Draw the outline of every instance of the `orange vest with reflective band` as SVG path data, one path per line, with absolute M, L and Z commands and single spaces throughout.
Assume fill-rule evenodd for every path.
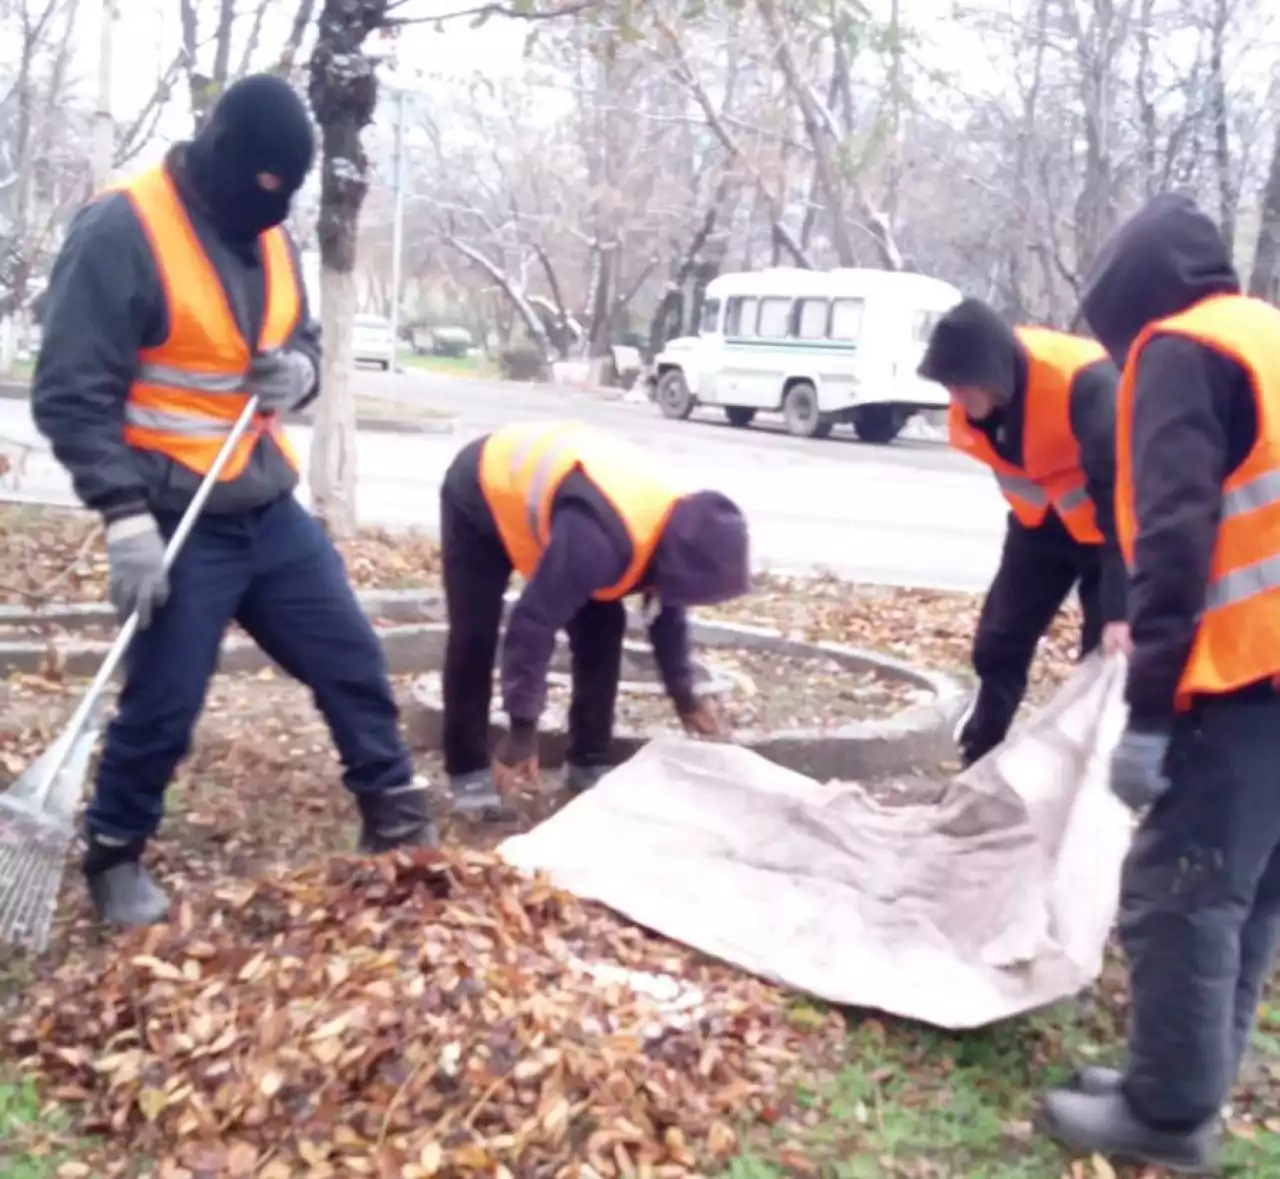
M 1014 329 L 1028 356 L 1023 432 L 1023 468 L 1002 459 L 981 429 L 970 423 L 959 403 L 952 402 L 949 414 L 949 436 L 951 445 L 990 467 L 1016 518 L 1027 528 L 1042 525 L 1050 506 L 1054 507 L 1070 535 L 1081 544 L 1101 544 L 1104 538 L 1097 525 L 1094 506 L 1087 493 L 1078 444 L 1070 424 L 1070 396 L 1073 379 L 1080 370 L 1107 357 L 1104 348 L 1093 341 L 1043 328 L 1023 327 Z
M 617 584 L 591 595 L 599 601 L 617 600 L 636 589 L 652 557 L 681 492 L 661 472 L 656 462 L 629 441 L 584 423 L 556 422 L 503 427 L 490 435 L 484 443 L 480 461 L 480 486 L 513 567 L 527 579 L 532 575 L 549 541 L 554 498 L 565 477 L 580 469 L 612 507 L 623 524 L 632 547 L 631 563 Z
M 147 237 L 164 289 L 169 333 L 162 345 L 139 352 L 139 369 L 126 400 L 124 438 L 131 446 L 160 453 L 199 474 L 207 473 L 249 397 L 244 384 L 254 352 L 284 347 L 298 322 L 302 302 L 299 280 L 284 229 L 276 226 L 259 237 L 266 287 L 263 321 L 255 349 L 251 349 L 237 324 L 216 271 L 199 242 L 167 169 L 158 166 L 117 187 L 130 201 Z M 219 482 L 232 481 L 243 472 L 262 433 L 269 434 L 296 470 L 299 462 L 275 414 L 261 416 L 243 436 L 221 474 Z
M 1176 708 L 1187 711 L 1195 696 L 1228 693 L 1280 673 L 1280 310 L 1263 301 L 1234 294 L 1208 298 L 1182 313 L 1149 325 L 1132 345 L 1121 379 L 1118 407 L 1116 514 L 1118 540 L 1130 567 L 1141 523 L 1135 516 L 1132 444 L 1133 414 L 1137 366 L 1143 348 L 1157 334 L 1188 337 L 1237 362 L 1249 376 L 1257 408 L 1257 441 L 1243 462 L 1224 482 L 1221 512 L 1206 595 L 1193 645 L 1176 694 Z

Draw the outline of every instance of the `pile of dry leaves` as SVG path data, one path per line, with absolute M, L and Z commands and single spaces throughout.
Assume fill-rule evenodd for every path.
M 746 1119 L 774 1121 L 786 1077 L 843 1034 L 839 1016 L 793 1028 L 773 989 L 694 956 L 548 886 L 519 876 L 485 852 L 335 860 L 305 871 L 222 888 L 204 902 L 182 905 L 174 924 L 142 932 L 121 944 L 101 969 L 70 961 L 33 994 L 4 1036 L 7 1050 L 43 1079 L 48 1095 L 87 1106 L 89 1127 L 109 1133 L 114 1147 L 158 1161 L 157 1176 L 380 1176 L 569 1176 L 587 1165 L 599 1176 L 705 1174 L 733 1152 Z

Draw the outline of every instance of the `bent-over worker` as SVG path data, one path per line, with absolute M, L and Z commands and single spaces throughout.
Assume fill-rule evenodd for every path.
M 1112 758 L 1111 788 L 1128 806 L 1147 810 L 1124 866 L 1119 929 L 1131 972 L 1128 1057 L 1122 1072 L 1085 1070 L 1075 1090 L 1050 1093 L 1045 1112 L 1049 1131 L 1074 1148 L 1199 1173 L 1211 1166 L 1217 1117 L 1247 1049 L 1262 986 L 1271 971 L 1280 923 L 1280 692 L 1280 309 L 1242 295 L 1230 255 L 1214 223 L 1185 196 L 1156 196 L 1105 244 L 1082 301 L 1088 324 L 1124 368 L 1119 393 L 1117 522 L 1129 569 L 1129 615 L 1133 647 L 1127 675 L 1128 726 Z
M 194 141 L 173 148 L 163 163 L 93 201 L 77 215 L 52 272 L 32 395 L 33 416 L 85 505 L 101 514 L 105 524 L 111 598 L 122 617 L 137 608 L 142 626 L 126 657 L 126 678 L 106 740 L 88 813 L 84 870 L 97 912 L 112 924 L 143 924 L 163 919 L 168 900 L 140 860 L 160 822 L 167 783 L 187 751 L 227 626 L 235 619 L 276 663 L 310 688 L 337 745 L 362 821 L 360 846 L 369 852 L 435 840 L 424 784 L 415 783 L 381 647 L 347 580 L 341 558 L 319 524 L 294 498 L 298 464 L 278 417 L 315 397 L 320 361 L 319 330 L 310 318 L 294 245 L 281 224 L 313 160 L 313 136 L 306 108 L 286 83 L 262 74 L 231 85 Z M 162 568 L 164 546 L 251 394 L 260 397 L 262 413 L 232 456 L 167 579 Z
M 626 622 L 623 598 L 640 593 L 653 616 L 648 630 L 661 679 L 687 731 L 712 737 L 721 731 L 721 720 L 693 691 L 685 607 L 726 601 L 749 591 L 748 527 L 737 505 L 716 491 L 680 492 L 656 460 L 626 440 L 580 422 L 507 425 L 463 447 L 446 473 L 441 494 L 441 546 L 449 629 L 443 681 L 443 747 L 455 808 L 489 820 L 504 816 L 503 788 L 537 773 L 537 728 L 558 631 L 567 630 L 571 654 L 572 685 L 565 786 L 575 794 L 592 786 L 608 768 Z M 490 706 L 504 595 L 513 569 L 527 582 L 511 613 L 502 648 L 501 686 L 509 727 L 491 764 L 489 750 Z
M 1124 564 L 1115 537 L 1113 507 L 1116 368 L 1098 343 L 1040 327 L 1010 328 L 982 301 L 965 298 L 936 324 L 918 371 L 919 375 L 949 388 L 949 444 L 991 468 L 1010 509 L 999 566 L 982 607 L 971 655 L 980 688 L 957 737 L 963 762 L 970 765 L 1003 742 L 1023 698 L 1037 645 L 1074 586 L 1082 606 L 1081 658 L 1103 643 L 1109 651 L 1126 645 Z

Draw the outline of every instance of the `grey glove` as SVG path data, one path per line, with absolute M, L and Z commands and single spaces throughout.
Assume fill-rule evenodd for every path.
M 247 392 L 258 397 L 264 413 L 285 412 L 292 409 L 313 391 L 317 378 L 315 366 L 307 355 L 298 351 L 278 351 L 255 355 L 250 367 L 247 383 Z
M 1170 742 L 1169 734 L 1164 732 L 1125 731 L 1111 756 L 1110 767 L 1110 787 L 1113 794 L 1132 810 L 1137 811 L 1151 805 L 1170 788 L 1164 766 Z
M 109 566 L 109 597 L 122 621 L 134 610 L 138 611 L 140 628 L 145 629 L 151 622 L 155 612 L 166 600 L 169 592 L 167 578 L 163 568 L 165 546 L 152 515 L 130 516 L 107 524 L 106 537 Z

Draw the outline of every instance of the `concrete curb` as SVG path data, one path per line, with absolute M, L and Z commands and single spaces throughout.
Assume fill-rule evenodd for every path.
M 397 419 L 358 416 L 356 422 L 357 432 L 397 434 L 451 434 L 457 431 L 459 420 L 456 416 L 436 419 L 408 417 Z M 0 400 L 25 401 L 29 399 L 30 391 L 29 385 L 0 378 Z M 308 414 L 290 414 L 285 417 L 286 424 L 311 427 L 314 423 Z
M 704 649 L 726 648 L 797 656 L 823 655 L 855 672 L 871 671 L 931 693 L 931 699 L 887 717 L 866 719 L 837 728 L 735 733 L 734 741 L 777 763 L 820 780 L 884 778 L 914 773 L 955 757 L 952 729 L 967 700 L 968 690 L 951 677 L 878 652 L 831 643 L 812 643 L 791 639 L 775 631 L 733 623 L 696 620 L 690 624 L 690 640 Z M 358 595 L 367 615 L 392 624 L 378 630 L 393 674 L 435 671 L 442 665 L 446 634 L 442 594 L 433 590 L 371 591 Z M 415 750 L 439 749 L 442 717 L 437 686 L 426 676 L 415 683 L 403 703 L 406 734 Z M 46 623 L 73 629 L 113 624 L 111 610 L 102 604 L 70 603 L 36 612 L 13 606 L 0 606 L 0 627 Z M 67 675 L 91 676 L 111 640 L 71 638 L 54 642 Z M 48 657 L 49 643 L 38 640 L 0 640 L 0 674 L 38 671 Z M 648 646 L 631 639 L 624 648 L 624 681 L 628 691 L 659 692 Z M 220 671 L 247 674 L 273 665 L 245 636 L 229 635 L 223 644 Z M 562 718 L 545 716 L 540 749 L 543 765 L 553 767 L 563 763 L 567 741 Z M 705 658 L 695 670 L 700 693 L 718 693 L 728 686 L 727 674 Z M 619 729 L 610 754 L 616 763 L 633 755 L 652 734 Z M 567 682 L 567 647 L 562 636 L 552 670 L 553 682 Z M 627 624 L 632 637 L 644 634 L 644 620 L 631 613 Z M 501 719 L 495 717 L 493 734 L 502 732 Z

